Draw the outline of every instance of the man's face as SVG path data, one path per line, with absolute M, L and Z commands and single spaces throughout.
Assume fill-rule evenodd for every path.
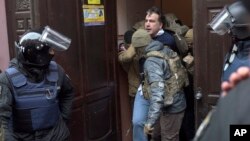
M 146 30 L 148 31 L 151 36 L 152 37 L 156 36 L 156 35 L 161 28 L 162 30 L 162 24 L 159 20 L 159 18 L 160 18 L 158 14 L 154 13 L 150 13 L 152 14 L 147 14 L 145 18 L 145 25 L 144 25 Z

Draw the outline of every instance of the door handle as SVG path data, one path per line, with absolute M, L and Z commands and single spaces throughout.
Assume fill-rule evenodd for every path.
M 203 97 L 202 90 L 199 86 L 196 90 L 195 99 L 198 100 L 199 100 Z

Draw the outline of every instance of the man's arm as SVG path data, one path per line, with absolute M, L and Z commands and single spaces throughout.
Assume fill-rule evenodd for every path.
M 5 74 L 6 73 L 2 73 L 1 75 L 0 73 L 0 123 L 1 127 L 0 127 L 2 139 L 5 141 L 9 141 L 8 140 L 12 141 L 12 135 L 11 135 L 13 130 L 9 124 L 10 124 L 12 113 L 12 95 L 10 87 L 8 84 L 9 84 L 9 82 Z
M 151 97 L 150 98 L 150 103 L 148 115 L 148 120 L 147 118 L 146 124 L 151 125 L 149 126 L 154 126 L 154 125 L 156 121 L 160 116 L 161 110 L 163 106 L 164 102 L 164 95 L 165 91 L 164 80 L 164 73 L 165 69 L 163 63 L 167 64 L 166 63 L 163 59 L 153 57 L 149 57 L 146 61 L 144 66 L 145 68 L 145 70 L 148 76 L 146 77 L 148 78 L 147 80 L 149 83 Z
M 132 62 L 134 57 L 135 57 L 136 53 L 135 50 L 135 48 L 131 46 L 126 50 L 122 50 L 124 51 L 119 52 L 118 56 L 118 60 L 122 66 L 122 67 L 127 73 L 129 70 L 129 68 Z
M 65 73 L 61 67 L 59 67 L 59 80 L 62 79 L 61 86 L 60 84 L 61 88 L 61 89 L 59 93 L 59 104 L 61 112 L 63 119 L 67 121 L 68 120 L 69 120 L 72 109 L 72 107 L 74 96 L 74 89 L 71 82 L 70 78 Z
M 136 55 L 135 48 L 131 46 L 128 48 L 129 49 L 119 52 L 118 57 L 119 62 L 125 63 L 123 62 L 128 62 L 132 61 L 135 55 Z

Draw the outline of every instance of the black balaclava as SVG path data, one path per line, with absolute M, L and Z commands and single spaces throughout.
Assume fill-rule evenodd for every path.
M 23 35 L 20 39 L 19 43 L 15 45 L 19 48 L 17 59 L 21 64 L 20 66 L 25 70 L 27 74 L 30 79 L 36 82 L 41 81 L 43 80 L 45 72 L 46 72 L 51 61 L 54 55 L 55 54 L 50 54 L 50 47 L 40 42 L 39 39 L 41 35 L 42 30 L 31 30 L 33 31 L 29 31 Z

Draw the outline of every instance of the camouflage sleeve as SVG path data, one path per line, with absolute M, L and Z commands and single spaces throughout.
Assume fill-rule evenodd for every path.
M 118 55 L 118 61 L 122 63 L 129 62 L 131 62 L 136 54 L 135 49 L 134 47 L 130 46 L 127 50 L 123 51 L 121 51 Z
M 135 57 L 136 54 L 135 49 L 134 47 L 130 46 L 127 50 L 119 52 L 118 56 L 118 60 L 120 63 L 123 69 L 128 73 L 129 69 L 129 67 L 130 67 L 134 57 Z
M 166 70 L 166 61 L 162 59 L 153 57 L 151 57 L 147 59 L 144 65 L 144 70 L 146 74 L 147 72 L 147 78 L 146 78 L 149 83 L 151 97 L 150 98 L 150 104 L 149 108 L 148 117 L 146 124 L 148 124 L 153 126 L 158 118 L 160 117 L 161 110 L 163 106 L 164 102 L 164 94 L 165 90 L 164 81 Z

